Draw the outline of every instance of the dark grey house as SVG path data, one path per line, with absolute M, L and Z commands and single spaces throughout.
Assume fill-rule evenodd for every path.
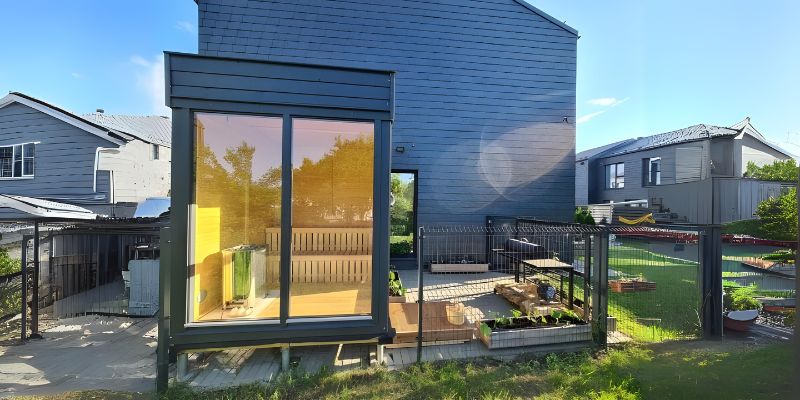
M 412 176 L 415 225 L 483 224 L 487 215 L 528 215 L 570 220 L 574 207 L 576 31 L 521 0 L 345 1 L 199 0 L 199 55 L 166 53 L 167 103 L 173 110 L 173 176 L 171 222 L 172 251 L 162 254 L 167 304 L 170 343 L 178 352 L 211 347 L 345 341 L 373 341 L 388 335 L 388 299 L 390 179 L 394 171 Z
M 22 93 L 11 93 L 0 99 L 0 194 L 44 200 L 80 206 L 100 214 L 123 216 L 132 216 L 136 204 L 150 197 L 167 196 L 170 188 L 171 124 L 168 118 L 159 116 L 129 116 L 98 113 L 78 115 Z M 0 207 L 0 219 L 11 220 L 28 218 L 28 214 L 14 208 Z M 9 202 L 15 202 L 14 198 L 3 197 Z
M 575 160 L 576 178 L 575 203 L 581 205 L 646 200 L 650 208 L 677 214 L 678 219 L 694 223 L 722 223 L 736 220 L 753 218 L 753 212 L 761 199 L 781 193 L 781 184 L 744 179 L 747 165 L 750 161 L 760 166 L 779 160 L 791 159 L 792 155 L 769 141 L 747 119 L 728 127 L 701 124 L 666 133 L 626 140 L 578 153 Z
M 207 55 L 395 71 L 395 113 L 392 142 L 392 169 L 417 171 L 418 225 L 482 223 L 485 215 L 524 215 L 569 218 L 572 213 L 575 122 L 576 31 L 522 0 L 357 1 L 271 1 L 199 0 L 199 54 Z

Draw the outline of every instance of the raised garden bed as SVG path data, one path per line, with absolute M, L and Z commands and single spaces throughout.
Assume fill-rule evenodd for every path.
M 608 280 L 609 287 L 613 292 L 620 293 L 625 293 L 647 291 L 652 291 L 656 290 L 656 283 L 639 279 L 632 279 L 628 280 Z
M 591 326 L 578 318 L 561 314 L 558 319 L 554 315 L 559 315 L 557 311 L 552 315 L 534 317 L 499 318 L 490 320 L 477 321 L 477 333 L 483 343 L 490 349 L 540 345 L 587 341 L 592 340 Z

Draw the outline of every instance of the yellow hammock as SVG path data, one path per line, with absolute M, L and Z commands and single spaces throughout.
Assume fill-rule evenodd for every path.
M 630 225 L 635 225 L 640 224 L 644 222 L 655 224 L 656 222 L 652 216 L 653 214 L 651 213 L 646 215 L 645 215 L 636 219 L 631 220 L 621 216 L 618 217 L 619 221 L 625 224 Z

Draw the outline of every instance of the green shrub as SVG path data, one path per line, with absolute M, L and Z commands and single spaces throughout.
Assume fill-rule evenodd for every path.
M 575 210 L 575 223 L 587 225 L 596 225 L 595 221 L 588 208 L 578 207 Z
M 745 287 L 737 286 L 724 286 L 724 291 L 725 293 L 723 303 L 724 309 L 731 311 L 737 311 L 757 309 L 761 309 L 761 304 L 755 298 L 755 286 L 749 286 Z
M 390 296 L 404 296 L 408 290 L 402 285 L 399 275 L 396 271 L 389 271 L 389 292 Z
M 0 276 L 6 275 L 17 272 L 21 270 L 21 263 L 19 259 L 12 259 L 9 255 L 7 249 L 0 248 Z
M 761 229 L 766 235 L 768 239 L 784 240 L 791 241 L 796 240 L 797 236 L 798 223 L 797 202 L 797 188 L 792 188 L 780 196 L 769 198 L 763 201 L 758 205 L 755 213 L 760 219 L 762 224 Z
M 409 241 L 401 241 L 393 243 L 390 243 L 390 255 L 404 255 L 412 253 L 412 243 L 409 239 Z

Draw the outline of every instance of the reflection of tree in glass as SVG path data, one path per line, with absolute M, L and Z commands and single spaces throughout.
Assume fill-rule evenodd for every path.
M 337 137 L 331 150 L 315 162 L 306 157 L 299 166 L 295 166 L 293 173 L 293 226 L 299 227 L 330 226 L 371 226 L 371 215 L 373 204 L 373 151 L 374 145 L 372 135 L 362 135 L 355 138 L 347 138 Z
M 227 168 L 218 162 L 216 151 L 198 140 L 196 172 L 196 204 L 200 207 L 220 208 L 221 222 L 221 246 L 226 248 L 242 244 L 260 244 L 264 242 L 267 227 L 280 227 L 280 167 L 271 168 L 254 182 L 252 166 L 254 157 L 257 157 L 257 149 L 244 141 L 236 147 L 225 148 L 223 158 L 231 168 Z

